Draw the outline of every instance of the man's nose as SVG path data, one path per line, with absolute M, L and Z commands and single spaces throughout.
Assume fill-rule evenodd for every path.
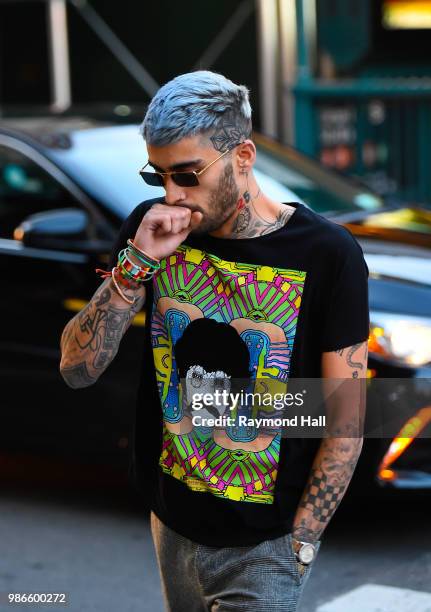
M 164 187 L 166 195 L 165 196 L 165 200 L 168 205 L 173 205 L 182 201 L 186 199 L 185 195 L 184 188 L 179 186 L 174 182 L 170 176 L 165 177 L 165 182 Z

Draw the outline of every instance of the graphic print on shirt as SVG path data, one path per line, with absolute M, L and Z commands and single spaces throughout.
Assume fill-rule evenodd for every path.
M 242 405 L 206 406 L 194 411 L 188 400 L 190 391 L 204 392 L 230 388 L 239 380 L 245 384 L 244 391 L 262 393 L 268 388 L 285 392 L 288 378 L 306 272 L 226 261 L 200 250 L 181 245 L 174 254 L 162 261 L 160 269 L 153 279 L 154 297 L 151 326 L 152 347 L 158 388 L 163 414 L 163 448 L 159 463 L 164 472 L 180 480 L 193 491 L 202 491 L 237 501 L 273 504 L 281 439 L 280 430 L 269 434 L 249 425 L 239 425 L 238 418 L 242 413 L 254 417 L 267 411 L 273 415 L 273 407 Z M 191 418 L 198 413 L 202 417 L 232 417 L 233 425 L 216 427 L 194 426 Z

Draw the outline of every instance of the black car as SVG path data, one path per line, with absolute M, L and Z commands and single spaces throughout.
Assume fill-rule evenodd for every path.
M 61 331 L 72 316 L 83 308 L 101 282 L 94 269 L 106 267 L 110 250 L 122 221 L 140 201 L 163 194 L 163 190 L 147 186 L 137 173 L 147 160 L 146 149 L 137 125 L 117 125 L 81 117 L 3 120 L 0 129 L 0 263 L 2 287 L 0 347 L 0 371 L 2 395 L 1 450 L 75 457 L 95 463 L 127 467 L 130 429 L 133 418 L 136 387 L 141 365 L 142 312 L 122 341 L 118 356 L 95 386 L 78 390 L 69 390 L 59 373 Z M 429 385 L 431 370 L 431 212 L 423 208 L 388 205 L 365 187 L 338 176 L 295 151 L 256 134 L 257 156 L 256 177 L 265 193 L 284 202 L 299 201 L 338 223 L 344 223 L 361 243 L 370 272 L 369 285 L 371 320 L 368 373 L 369 380 L 395 379 L 386 394 L 385 405 L 401 399 L 407 407 L 399 424 L 399 435 L 368 440 L 362 458 L 367 481 L 400 487 L 431 487 L 431 418 Z M 399 384 L 400 378 L 411 381 L 408 388 Z M 406 396 L 414 389 L 415 397 Z

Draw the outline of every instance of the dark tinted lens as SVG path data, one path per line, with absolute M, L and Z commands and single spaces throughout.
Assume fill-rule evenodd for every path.
M 196 186 L 200 184 L 197 177 L 194 173 L 190 172 L 184 172 L 182 173 L 174 173 L 170 175 L 172 179 L 178 186 L 187 187 Z
M 163 177 L 156 173 L 151 172 L 141 171 L 140 174 L 143 179 L 148 185 L 155 186 L 159 186 L 163 187 L 164 183 L 163 182 Z

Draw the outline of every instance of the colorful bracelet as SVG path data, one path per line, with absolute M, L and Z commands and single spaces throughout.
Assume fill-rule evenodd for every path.
M 130 237 L 127 241 L 128 246 L 128 250 L 140 261 L 151 268 L 158 269 L 160 268 L 160 261 L 155 258 L 150 256 L 144 251 L 136 246 Z
M 105 279 L 111 276 L 111 271 L 107 271 L 102 269 L 96 268 L 95 271 L 101 278 Z
M 129 257 L 132 256 L 138 260 L 140 265 L 144 265 L 142 266 L 146 268 L 157 269 L 159 266 L 154 265 L 146 259 L 142 257 L 134 251 L 129 247 L 127 247 L 126 252 Z
M 115 271 L 119 269 L 118 268 L 114 267 L 111 272 L 112 281 L 118 294 L 119 294 L 121 298 L 129 304 L 132 305 L 134 304 L 137 298 L 137 296 L 133 297 L 133 299 L 131 299 L 127 298 L 120 288 L 118 283 L 115 277 Z
M 130 255 L 134 255 L 130 249 L 128 248 L 122 250 L 119 255 L 123 255 L 128 262 L 129 262 L 131 266 L 133 266 L 137 268 L 141 268 L 147 270 L 153 269 L 147 264 L 143 266 L 142 266 L 138 264 L 132 259 L 130 259 Z
M 131 261 L 127 255 L 127 250 L 123 249 L 119 254 L 117 264 L 121 271 L 122 275 L 130 280 L 134 280 L 137 282 L 142 282 L 150 270 L 149 266 L 145 268 L 138 265 Z
M 125 288 L 126 289 L 130 289 L 134 291 L 141 288 L 142 286 L 142 281 L 138 282 L 129 278 L 125 277 L 122 273 L 120 268 L 117 271 L 116 279 L 120 286 Z
M 150 268 L 142 268 L 133 263 L 128 259 L 126 254 L 120 251 L 118 263 L 119 272 L 122 277 L 128 281 L 132 281 L 137 283 L 141 283 L 152 278 L 154 274 L 159 269 L 154 269 L 150 271 Z
M 120 285 L 125 287 L 126 289 L 130 289 L 135 290 L 140 288 L 140 284 L 135 281 L 126 278 L 122 275 L 120 270 L 117 269 L 118 275 L 117 281 Z M 108 271 L 101 269 L 96 268 L 94 271 L 104 279 L 112 277 L 112 271 Z
M 112 269 L 117 271 L 118 278 L 114 279 L 113 271 L 107 271 L 96 268 L 96 273 L 100 274 L 105 279 L 111 275 L 117 288 L 118 282 L 127 288 L 134 288 L 145 280 L 149 280 L 153 277 L 154 273 L 160 269 L 160 262 L 149 256 L 134 245 L 130 238 L 127 242 L 132 244 L 131 248 L 127 247 L 121 250 L 118 255 L 117 266 Z M 131 254 L 144 264 L 144 266 L 139 265 L 130 259 Z

